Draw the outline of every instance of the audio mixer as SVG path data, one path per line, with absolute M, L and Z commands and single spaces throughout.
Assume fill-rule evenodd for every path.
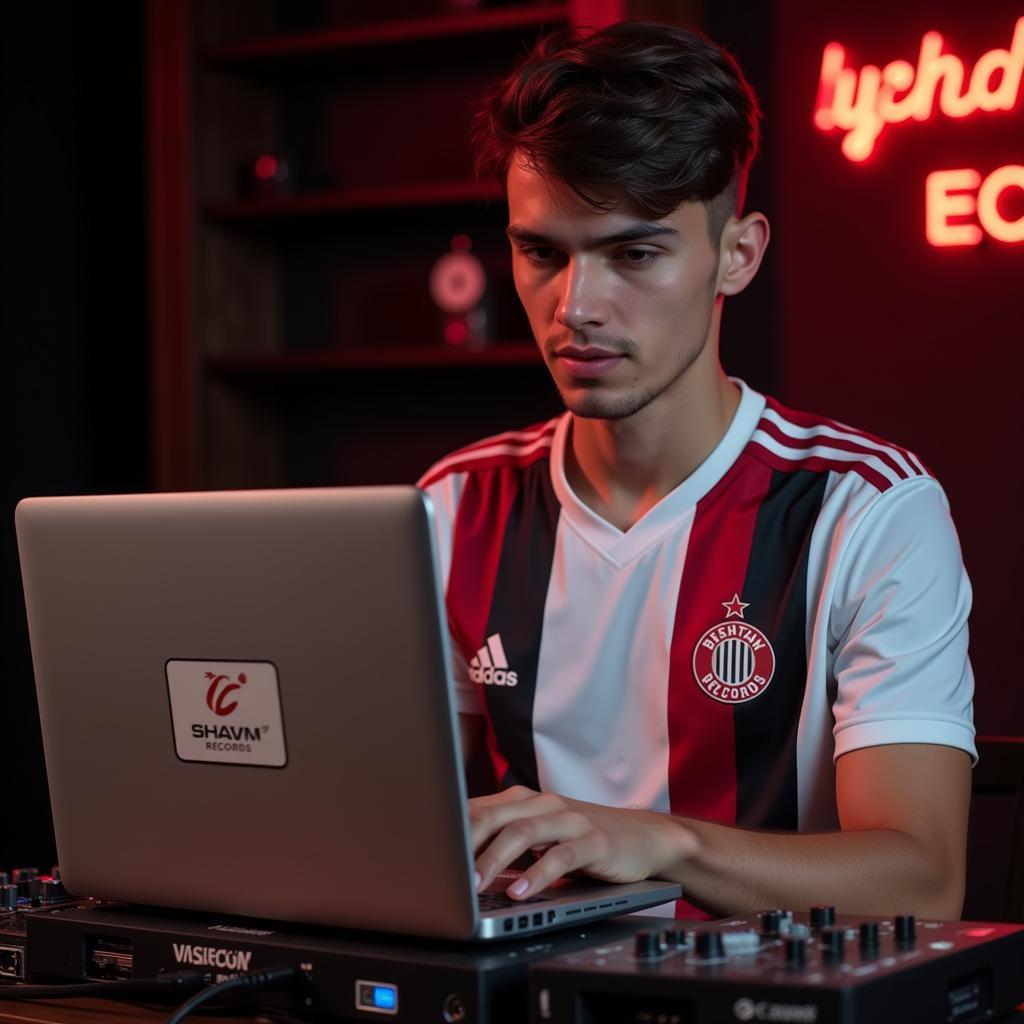
M 0 871 L 0 983 L 24 981 L 27 976 L 27 920 L 29 916 L 47 913 L 53 910 L 77 905 L 81 902 L 67 893 L 61 881 L 58 867 L 48 875 L 41 874 L 38 869 L 25 867 L 7 871 Z
M 906 1023 L 967 1024 L 1007 1013 L 1024 1000 L 1024 927 L 1018 925 L 917 920 L 910 914 L 877 919 L 837 916 L 833 907 L 820 906 L 805 914 L 774 910 L 688 929 L 680 926 L 641 931 L 629 939 L 560 954 L 529 968 L 531 1024 L 732 1024 L 754 1020 L 798 1024 Z

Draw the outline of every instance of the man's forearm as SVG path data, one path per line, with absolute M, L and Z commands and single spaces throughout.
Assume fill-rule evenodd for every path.
M 949 868 L 923 844 L 905 832 L 883 829 L 814 834 L 760 832 L 678 817 L 679 826 L 698 837 L 699 849 L 677 859 L 663 876 L 684 885 L 684 898 L 717 916 L 772 907 L 801 909 L 820 904 L 835 904 L 840 912 L 876 915 L 910 912 L 927 917 L 955 919 L 961 915 L 963 896 L 963 869 Z

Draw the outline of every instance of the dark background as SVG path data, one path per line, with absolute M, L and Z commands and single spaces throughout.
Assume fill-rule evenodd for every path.
M 144 68 L 142 6 L 130 3 L 83 3 L 55 2 L 4 4 L 0 16 L 0 60 L 3 143 L 2 232 L 4 257 L 0 302 L 3 350 L 2 395 L 5 418 L 2 545 L 3 649 L 3 744 L 0 762 L 7 809 L 0 830 L 0 865 L 32 864 L 48 869 L 55 859 L 13 525 L 14 504 L 26 495 L 144 490 L 149 487 L 145 265 Z
M 916 450 L 947 488 L 975 589 L 972 648 L 978 683 L 975 713 L 979 732 L 1024 735 L 1024 702 L 1018 699 L 1015 578 L 1024 561 L 1018 510 L 1022 500 L 1018 463 L 1021 323 L 1024 318 L 1024 246 L 992 243 L 969 249 L 934 249 L 924 240 L 924 176 L 933 169 L 974 166 L 984 174 L 1007 163 L 1024 163 L 1023 111 L 889 127 L 868 163 L 854 166 L 839 152 L 839 135 L 823 136 L 810 124 L 822 47 L 833 38 L 845 42 L 859 63 L 914 58 L 924 30 L 940 29 L 969 66 L 987 49 L 1007 45 L 1024 4 L 995 0 L 979 5 L 871 0 L 827 5 L 801 0 L 759 4 L 708 1 L 706 28 L 735 52 L 760 93 L 766 112 L 762 155 L 752 181 L 751 204 L 770 214 L 775 238 L 761 275 L 748 292 L 727 304 L 723 342 L 725 367 L 788 403 L 852 423 Z M 0 18 L 3 131 L 3 403 L 6 414 L 2 544 L 4 745 L 0 760 L 7 814 L 0 835 L 0 867 L 53 861 L 53 848 L 12 522 L 14 503 L 25 495 L 146 490 L 151 486 L 147 350 L 144 6 L 132 2 L 4 4 Z M 396 439 L 382 438 L 371 453 L 378 469 Z

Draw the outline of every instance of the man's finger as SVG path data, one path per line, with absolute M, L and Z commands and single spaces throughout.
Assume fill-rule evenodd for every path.
M 507 888 L 506 893 L 516 899 L 527 898 L 542 891 L 558 879 L 575 870 L 585 870 L 594 860 L 597 852 L 593 832 L 588 831 L 581 837 L 560 842 L 553 846 L 518 879 Z
M 568 840 L 575 839 L 591 831 L 591 824 L 584 815 L 574 811 L 567 810 L 562 812 L 516 818 L 505 825 L 486 849 L 476 859 L 476 869 L 480 876 L 479 890 L 490 884 L 500 871 L 506 868 L 525 852 L 536 846 L 549 846 L 539 862 L 550 856 L 551 850 Z
M 538 792 L 524 786 L 514 786 L 496 793 L 470 798 L 468 802 L 470 807 L 482 807 L 505 803 L 516 802 L 537 796 Z
M 469 806 L 469 818 L 473 851 L 478 850 L 511 822 L 523 818 L 535 817 L 560 812 L 565 809 L 565 801 L 556 795 L 543 793 L 533 793 L 529 798 L 516 799 Z

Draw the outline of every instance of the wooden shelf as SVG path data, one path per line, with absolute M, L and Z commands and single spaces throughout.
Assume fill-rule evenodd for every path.
M 203 58 L 208 65 L 242 70 L 253 65 L 350 50 L 536 27 L 569 19 L 568 3 L 533 3 L 486 10 L 404 19 L 316 31 L 244 40 L 212 46 L 204 51 Z
M 435 345 L 396 345 L 346 349 L 338 348 L 280 353 L 209 357 L 206 362 L 208 368 L 224 376 L 266 376 L 349 371 L 386 371 L 439 368 L 504 368 L 520 366 L 542 366 L 542 360 L 534 344 L 530 342 L 502 342 L 475 351 L 445 346 L 439 342 Z
M 243 224 L 298 219 L 328 214 L 337 215 L 360 211 L 385 210 L 429 206 L 475 204 L 500 199 L 504 196 L 498 183 L 455 182 L 432 182 L 393 186 L 372 186 L 340 189 L 328 192 L 290 195 L 266 198 L 206 203 L 203 208 L 204 217 L 212 222 Z

